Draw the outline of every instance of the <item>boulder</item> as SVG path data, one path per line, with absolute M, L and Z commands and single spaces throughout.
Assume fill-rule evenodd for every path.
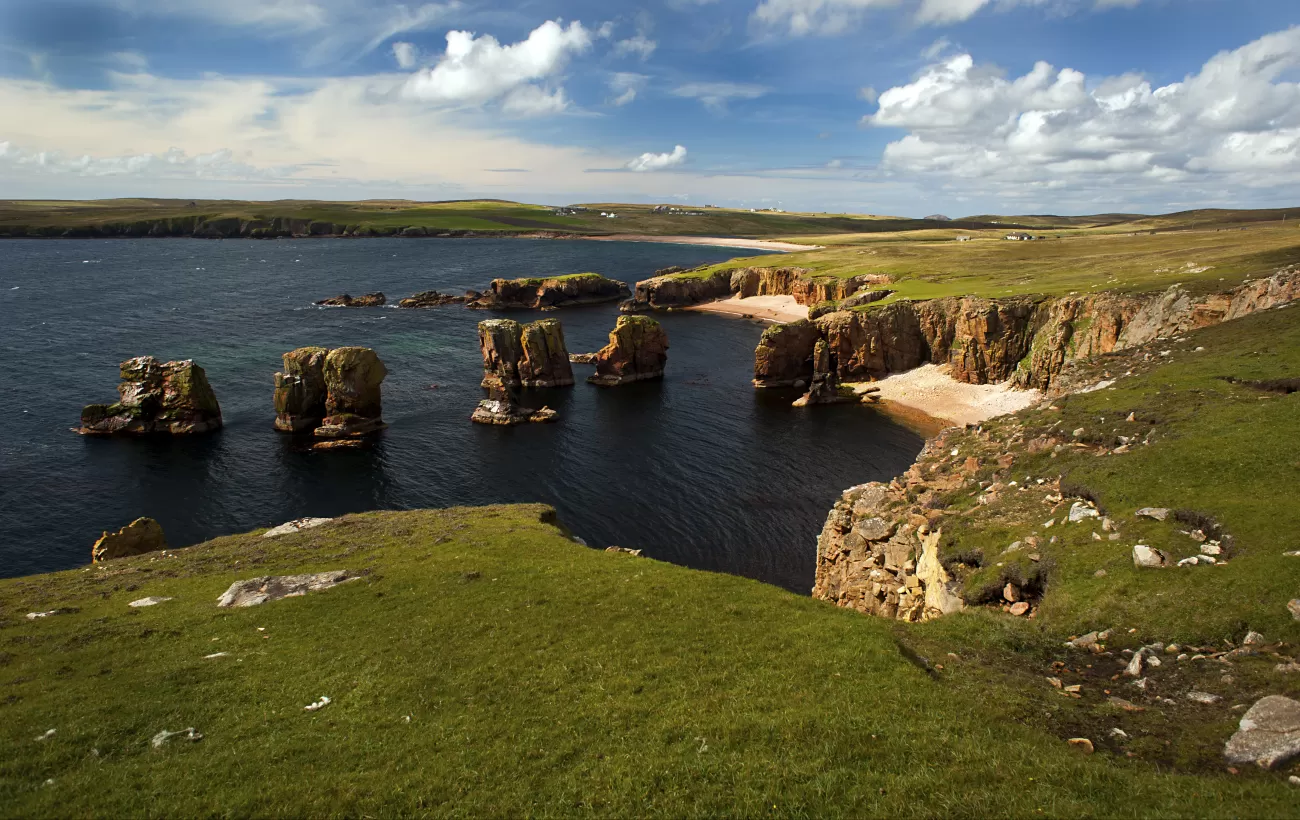
M 331 522 L 333 518 L 305 517 L 290 521 L 270 529 L 263 533 L 263 538 L 275 537 L 294 533 L 319 526 Z
M 1258 700 L 1241 718 L 1238 730 L 1227 742 L 1224 752 L 1225 760 L 1231 764 L 1254 763 L 1266 769 L 1274 768 L 1285 763 L 1300 753 L 1300 702 L 1283 696 L 1271 695 Z
M 203 369 L 191 360 L 159 362 L 152 356 L 142 356 L 120 363 L 121 384 L 117 387 L 121 400 L 111 405 L 88 405 L 82 410 L 80 433 L 84 435 L 115 435 L 190 434 L 208 432 L 222 427 L 221 410 Z
M 482 424 L 497 425 L 513 425 L 532 422 L 550 422 L 555 420 L 558 414 L 550 408 L 545 406 L 538 410 L 531 410 L 520 405 L 510 389 L 497 387 L 491 390 L 490 397 L 480 402 L 471 415 L 471 421 Z
M 344 347 L 331 350 L 325 359 L 323 371 L 327 390 L 326 405 L 326 416 L 314 432 L 319 438 L 342 438 L 362 435 L 383 429 L 380 386 L 387 373 L 385 366 L 372 349 L 359 347 Z
M 557 387 L 574 385 L 574 379 L 561 323 L 555 319 L 545 319 L 522 325 L 509 319 L 494 319 L 480 322 L 478 327 L 480 346 L 484 364 L 484 376 L 480 386 L 489 389 L 500 387 Z
M 1170 558 L 1163 552 L 1145 545 L 1139 544 L 1134 546 L 1132 553 L 1134 565 L 1140 568 L 1144 567 L 1157 568 L 1166 566 Z
M 97 563 L 108 560 L 142 554 L 166 549 L 167 545 L 161 525 L 153 519 L 141 516 L 115 533 L 104 532 L 92 547 L 92 562 Z
M 813 376 L 813 354 L 820 335 L 816 326 L 810 320 L 799 320 L 793 322 L 769 326 L 764 332 L 755 351 L 753 385 L 760 388 L 790 386 L 799 381 L 808 382 Z
M 314 429 L 319 426 L 326 413 L 326 402 L 327 392 L 324 374 L 324 364 L 329 351 L 321 347 L 303 347 L 282 355 L 284 371 L 275 374 L 274 402 L 277 414 L 274 425 L 275 429 L 285 432 L 297 432 Z
M 1138 510 L 1135 515 L 1141 517 L 1145 517 L 1160 521 L 1165 521 L 1171 511 L 1166 508 L 1154 508 L 1146 507 Z
M 596 373 L 587 380 L 601 386 L 618 386 L 638 381 L 662 378 L 669 345 L 666 333 L 658 322 L 647 317 L 631 315 L 624 315 L 619 317 L 609 336 L 609 343 L 596 354 Z
M 552 309 L 626 300 L 631 292 L 625 283 L 589 272 L 545 278 L 493 279 L 488 290 L 466 304 L 469 308 L 502 310 L 519 309 Z
M 469 296 L 455 296 L 447 294 L 441 294 L 437 289 L 418 293 L 400 300 L 398 304 L 399 308 L 426 308 L 466 302 Z
M 324 590 L 349 581 L 356 580 L 362 576 L 347 569 L 308 574 L 258 577 L 235 582 L 218 598 L 217 606 L 238 608 L 254 606 L 284 598 L 302 596 L 309 592 Z
M 347 293 L 317 301 L 313 304 L 320 306 L 349 307 L 374 307 L 383 306 L 386 302 L 386 296 L 381 292 L 374 292 L 358 297 L 352 297 Z

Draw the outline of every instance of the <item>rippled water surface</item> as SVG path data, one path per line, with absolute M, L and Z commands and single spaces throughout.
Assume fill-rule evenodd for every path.
M 492 278 L 593 270 L 631 283 L 666 265 L 691 265 L 730 258 L 736 250 L 659 244 L 508 240 L 317 240 L 294 241 L 82 240 L 0 242 L 0 379 L 4 397 L 0 444 L 0 577 L 63 569 L 86 563 L 94 537 L 144 514 L 160 520 L 173 547 L 305 516 L 331 516 L 357 511 L 525 501 L 554 503 L 566 525 L 593 546 L 640 547 L 650 556 L 697 568 L 737 573 L 806 593 L 812 583 L 816 535 L 828 509 L 843 487 L 902 472 L 921 447 L 922 439 L 863 406 L 792 409 L 788 391 L 755 391 L 750 384 L 753 351 L 763 327 L 751 321 L 693 313 L 661 314 L 671 345 L 665 380 L 610 389 L 586 385 L 524 394 L 529 405 L 549 404 L 561 413 L 558 424 L 497 428 L 471 424 L 467 417 L 482 395 L 475 323 L 492 315 L 455 306 L 426 310 L 312 308 L 312 299 L 382 289 L 392 301 L 416 291 L 480 289 Z M 389 369 L 382 393 L 388 429 L 373 450 L 312 453 L 272 429 L 272 378 L 283 352 L 303 345 L 374 347 Z M 142 354 L 196 360 L 205 368 L 223 409 L 226 429 L 206 437 L 141 440 L 83 438 L 70 432 L 84 404 L 114 400 L 118 361 Z M 613 305 L 510 316 L 523 321 L 546 315 L 562 319 L 571 353 L 602 347 L 618 313 Z M 591 367 L 576 365 L 580 380 Z

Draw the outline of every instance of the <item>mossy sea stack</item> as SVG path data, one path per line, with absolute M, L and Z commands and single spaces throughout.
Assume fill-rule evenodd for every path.
M 168 434 L 178 435 L 208 432 L 222 427 L 221 409 L 203 369 L 191 360 L 171 361 L 161 364 L 152 356 L 141 356 L 120 363 L 121 383 L 118 388 L 121 400 L 111 405 L 98 404 L 86 406 L 82 411 L 80 433 L 87 435 L 135 435 Z
M 275 374 L 275 390 L 274 397 L 276 412 L 275 429 L 286 432 L 298 432 L 315 429 L 326 415 L 327 390 L 324 373 L 324 364 L 329 351 L 322 347 L 305 347 L 283 354 L 284 372 Z
M 343 347 L 331 350 L 325 358 L 323 370 L 327 391 L 326 416 L 314 434 L 323 438 L 341 438 L 363 435 L 383 428 L 380 386 L 387 374 L 385 367 L 373 349 L 358 347 Z
M 478 327 L 480 346 L 484 364 L 484 375 L 481 386 L 487 389 L 502 387 L 560 387 L 574 385 L 574 379 L 561 323 L 555 319 L 545 319 L 523 325 L 510 319 L 494 319 L 480 322 Z
M 621 315 L 609 337 L 609 344 L 596 354 L 596 373 L 587 380 L 591 383 L 602 386 L 617 386 L 638 381 L 662 378 L 669 345 L 666 333 L 658 322 L 648 317 L 637 315 Z

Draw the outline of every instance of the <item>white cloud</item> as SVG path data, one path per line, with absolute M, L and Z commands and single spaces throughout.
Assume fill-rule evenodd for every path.
M 875 88 L 871 86 L 865 86 L 859 89 L 858 96 L 861 99 L 869 103 L 875 103 L 880 95 Z
M 716 112 L 724 111 L 728 102 L 734 99 L 756 99 L 766 94 L 771 89 L 760 85 L 723 82 L 701 82 L 682 85 L 671 92 L 674 96 L 698 100 L 708 108 Z
M 812 34 L 838 34 L 856 26 L 866 11 L 875 8 L 888 8 L 898 6 L 903 0 L 762 0 L 753 13 L 753 20 L 761 26 L 777 29 L 784 28 L 791 34 L 797 36 Z
M 920 52 L 922 59 L 933 61 L 953 46 L 951 42 L 947 37 L 940 37 Z
M 933 174 L 948 180 L 978 180 L 980 186 L 1068 185 L 1074 188 L 1186 184 L 1270 187 L 1300 182 L 1300 84 L 1280 79 L 1300 67 L 1300 26 L 1260 38 L 1236 50 L 1219 53 L 1182 81 L 1155 88 L 1139 74 L 1090 79 L 1069 68 L 1059 70 L 1041 61 L 1025 76 L 1009 79 L 994 67 L 977 65 L 969 54 L 959 54 L 925 68 L 914 82 L 882 92 L 877 113 L 864 117 L 864 124 L 905 129 L 910 133 L 886 146 L 882 167 L 894 173 Z
M 644 62 L 653 54 L 657 47 L 657 42 L 646 37 L 639 33 L 631 38 L 617 42 L 613 50 L 616 56 L 635 56 Z
M 1101 10 L 1118 7 L 1132 8 L 1143 0 L 761 0 L 751 16 L 752 23 L 766 30 L 787 33 L 794 36 L 843 34 L 860 26 L 871 12 L 900 9 L 916 23 L 922 25 L 946 25 L 966 21 L 988 7 L 1005 12 L 1020 6 L 1042 7 L 1058 14 L 1067 14 L 1088 9 Z M 941 50 L 923 56 L 932 60 Z
M 58 151 L 25 151 L 9 142 L 0 142 L 0 165 L 6 165 L 15 170 L 88 177 L 129 176 L 183 179 L 227 179 L 272 178 L 294 172 L 292 167 L 259 168 L 234 161 L 232 152 L 227 149 L 191 156 L 176 147 L 158 154 L 147 152 L 139 154 L 111 156 L 93 156 L 89 154 L 70 156 Z
M 558 21 L 547 21 L 532 31 L 525 40 L 504 47 L 491 35 L 476 36 L 468 31 L 451 31 L 446 34 L 447 49 L 437 64 L 414 75 L 407 81 L 403 91 L 406 96 L 426 102 L 479 105 L 504 98 L 503 106 L 517 113 L 555 113 L 566 105 L 563 89 L 548 91 L 534 84 L 538 81 L 552 79 L 561 73 L 572 56 L 591 48 L 592 34 L 576 20 L 564 28 Z
M 671 153 L 656 153 L 646 152 L 628 162 L 625 167 L 636 172 L 656 171 L 679 166 L 685 162 L 687 151 L 685 147 L 677 144 Z
M 410 42 L 394 42 L 392 48 L 394 57 L 399 67 L 405 70 L 409 70 L 415 67 L 419 59 L 419 55 L 418 48 Z
M 617 96 L 608 102 L 612 105 L 618 107 L 624 106 L 632 102 L 648 79 L 646 75 L 630 72 L 616 72 L 610 78 L 608 82 L 610 88 Z

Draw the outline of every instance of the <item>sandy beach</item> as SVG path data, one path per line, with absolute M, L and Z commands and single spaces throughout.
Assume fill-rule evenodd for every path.
M 886 405 L 892 404 L 918 411 L 941 421 L 956 425 L 975 423 L 1021 410 L 1037 402 L 1042 396 L 1041 391 L 1012 389 L 1007 383 L 997 384 L 973 385 L 958 381 L 949 376 L 946 367 L 928 364 L 903 373 L 892 375 L 880 381 L 854 384 L 855 391 L 861 392 L 871 387 L 879 387 L 878 395 Z
M 629 241 L 726 247 L 786 252 L 816 250 L 822 246 L 797 244 L 772 240 L 716 237 L 682 236 L 662 236 L 631 234 L 617 234 L 600 236 L 577 236 L 572 238 L 586 239 L 593 241 Z
M 727 299 L 697 304 L 683 309 L 749 317 L 780 323 L 794 321 L 808 318 L 808 307 L 797 302 L 792 295 L 772 295 L 744 298 L 733 296 Z

